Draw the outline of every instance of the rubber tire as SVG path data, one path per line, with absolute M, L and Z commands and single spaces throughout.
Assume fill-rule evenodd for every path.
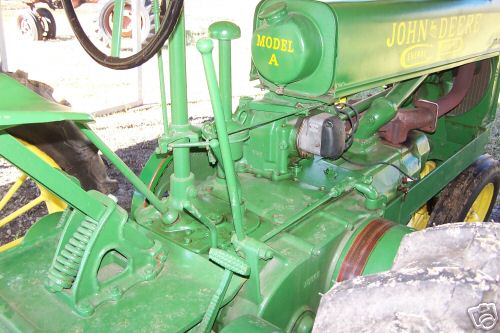
M 44 30 L 40 21 L 36 15 L 31 10 L 27 9 L 21 12 L 17 18 L 16 23 L 17 21 L 17 27 L 21 37 L 27 40 L 38 41 L 43 39 Z M 24 33 L 21 29 L 23 21 L 25 21 L 29 28 L 29 33 Z
M 55 39 L 56 35 L 56 22 L 54 17 L 52 13 L 49 9 L 42 7 L 36 9 L 36 12 L 39 16 L 41 18 L 44 30 L 43 37 L 44 40 L 53 39 Z
M 475 329 L 466 310 L 482 303 L 498 303 L 500 299 L 500 225 L 492 223 L 456 223 L 431 228 L 409 234 L 404 238 L 391 271 L 352 279 L 337 284 L 322 297 L 313 331 L 318 333 L 353 332 L 387 333 L 392 332 L 481 332 Z
M 429 222 L 429 226 L 435 226 L 443 224 L 458 222 L 464 220 L 472 205 L 479 194 L 486 185 L 490 183 L 494 183 L 494 190 L 493 199 L 484 220 L 488 221 L 495 204 L 500 188 L 500 163 L 489 155 L 483 155 L 464 171 L 455 179 L 442 190 L 432 210 Z
M 114 10 L 114 0 L 105 0 L 98 3 L 100 4 L 99 11 L 97 17 L 96 28 L 96 32 L 101 40 L 105 46 L 109 48 L 111 47 L 112 37 L 111 33 L 112 31 L 112 26 L 109 27 L 110 32 L 106 27 L 107 26 L 106 19 L 110 10 L 112 14 Z M 151 4 L 147 4 L 143 7 L 143 11 L 141 14 L 141 19 L 143 23 L 144 21 L 144 26 L 141 26 L 141 45 L 144 46 L 154 37 L 155 33 L 155 27 L 154 16 Z M 125 6 L 131 6 L 131 0 L 126 0 Z
M 35 146 L 51 157 L 65 172 L 79 180 L 83 188 L 87 190 L 97 190 L 103 193 L 107 194 L 115 192 L 118 188 L 118 184 L 116 180 L 110 179 L 107 174 L 107 168 L 99 154 L 97 149 L 83 134 L 73 122 L 69 121 L 62 121 L 62 122 L 31 124 L 27 124 L 11 128 L 6 131 L 10 134 Z M 21 84 L 51 102 L 61 104 L 67 106 L 71 105 L 66 101 L 56 101 L 53 95 L 53 88 L 45 83 L 29 79 L 27 73 L 20 71 L 13 73 L 6 73 Z
M 69 121 L 63 121 L 61 122 L 23 125 L 8 129 L 8 133 L 36 146 L 48 155 L 60 166 L 62 170 L 78 179 L 82 187 L 86 190 L 96 190 L 106 194 L 114 192 L 118 187 L 117 182 L 109 178 L 107 174 L 107 168 L 99 154 L 97 149 L 81 132 L 73 122 Z

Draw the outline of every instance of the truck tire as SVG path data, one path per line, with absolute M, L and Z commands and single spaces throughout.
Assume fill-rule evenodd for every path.
M 352 279 L 337 284 L 322 297 L 313 331 L 325 333 L 335 332 L 478 332 L 499 327 L 498 318 L 494 304 L 500 305 L 500 225 L 491 223 L 455 223 L 422 230 L 405 236 L 391 271 Z
M 489 155 L 483 155 L 464 171 L 454 180 L 446 186 L 439 196 L 433 209 L 430 217 L 429 226 L 435 226 L 459 221 L 472 222 L 477 222 L 488 221 L 496 201 L 500 186 L 500 163 Z

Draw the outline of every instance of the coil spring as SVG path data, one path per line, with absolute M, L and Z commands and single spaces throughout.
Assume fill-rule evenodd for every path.
M 97 228 L 97 222 L 86 220 L 82 222 L 82 223 L 64 246 L 64 247 L 54 261 L 48 272 L 48 276 L 50 283 L 50 289 L 53 291 L 59 291 L 71 288 L 80 268 L 82 257 L 93 234 Z

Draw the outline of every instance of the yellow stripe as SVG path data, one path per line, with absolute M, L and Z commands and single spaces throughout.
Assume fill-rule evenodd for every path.
M 0 253 L 3 252 L 7 251 L 21 244 L 23 240 L 23 238 L 20 238 L 13 241 L 2 246 L 0 246 Z
M 43 197 L 40 196 L 35 199 L 31 201 L 27 204 L 17 210 L 6 217 L 0 220 L 0 227 L 2 227 L 16 218 L 25 213 L 44 201 Z

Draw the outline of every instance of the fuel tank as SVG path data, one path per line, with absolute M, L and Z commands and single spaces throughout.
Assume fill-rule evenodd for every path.
M 462 1 L 343 1 L 325 2 L 310 0 L 264 0 L 257 7 L 254 20 L 254 33 L 252 41 L 253 79 L 260 79 L 265 87 L 280 94 L 322 100 L 329 100 L 386 84 L 457 66 L 464 63 L 499 55 L 500 48 L 500 0 Z

